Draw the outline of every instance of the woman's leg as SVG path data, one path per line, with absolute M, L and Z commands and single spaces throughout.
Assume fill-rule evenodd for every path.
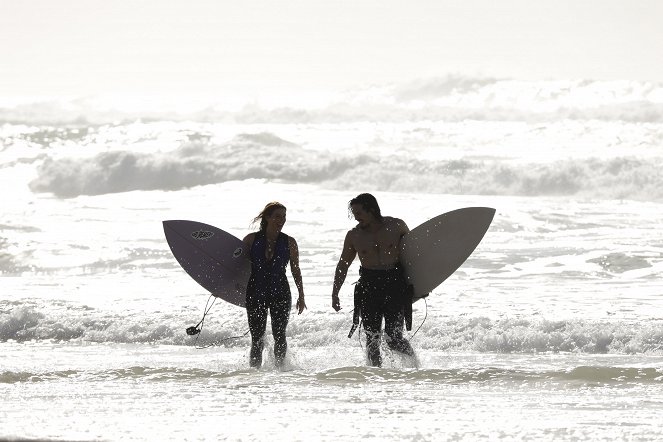
M 250 364 L 251 367 L 259 368 L 262 363 L 262 353 L 264 345 L 263 338 L 266 329 L 267 313 L 267 305 L 261 302 L 250 302 L 247 300 L 246 310 L 251 337 Z
M 277 366 L 282 366 L 287 350 L 286 331 L 291 309 L 291 299 L 289 295 L 286 300 L 282 300 L 274 301 L 270 307 L 270 313 L 272 328 L 272 332 L 274 339 L 274 348 L 275 362 Z

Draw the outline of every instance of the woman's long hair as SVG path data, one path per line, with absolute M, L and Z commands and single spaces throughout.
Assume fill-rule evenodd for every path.
M 274 201 L 267 204 L 259 214 L 252 220 L 251 225 L 254 225 L 259 222 L 260 224 L 260 231 L 264 232 L 267 226 L 267 222 L 266 218 L 272 215 L 273 212 L 278 209 L 282 209 L 287 210 L 285 206 L 278 202 Z

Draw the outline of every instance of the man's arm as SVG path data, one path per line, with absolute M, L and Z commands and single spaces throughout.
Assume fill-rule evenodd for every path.
M 403 220 L 399 219 L 398 222 L 399 227 L 400 235 L 401 238 L 410 231 L 409 227 L 407 225 Z
M 332 296 L 332 306 L 336 312 L 341 309 L 340 304 L 339 293 L 347 275 L 348 268 L 356 256 L 356 251 L 352 243 L 351 232 L 348 232 L 345 239 L 342 253 L 336 268 L 333 285 Z
M 403 248 L 403 237 L 410 231 L 407 225 L 403 220 L 399 219 L 397 219 L 397 226 L 399 234 L 399 245 L 398 249 L 399 257 L 399 263 L 402 256 L 401 255 Z

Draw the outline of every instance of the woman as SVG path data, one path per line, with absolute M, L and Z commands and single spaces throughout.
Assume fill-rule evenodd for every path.
M 289 318 L 292 300 L 286 273 L 286 266 L 290 261 L 291 272 L 299 293 L 296 305 L 299 315 L 306 307 L 301 272 L 299 266 L 299 255 L 296 240 L 281 231 L 286 219 L 286 207 L 277 202 L 270 202 L 252 222 L 260 222 L 260 230 L 246 236 L 243 240 L 250 252 L 252 271 L 247 288 L 246 307 L 252 342 L 250 356 L 250 366 L 259 368 L 262 363 L 263 337 L 266 329 L 267 313 L 269 309 L 274 340 L 274 350 L 276 365 L 282 366 L 287 349 L 286 329 Z

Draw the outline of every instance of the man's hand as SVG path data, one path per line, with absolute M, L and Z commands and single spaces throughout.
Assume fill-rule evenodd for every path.
M 335 311 L 339 311 L 341 309 L 339 296 L 337 295 L 332 295 L 332 307 Z

